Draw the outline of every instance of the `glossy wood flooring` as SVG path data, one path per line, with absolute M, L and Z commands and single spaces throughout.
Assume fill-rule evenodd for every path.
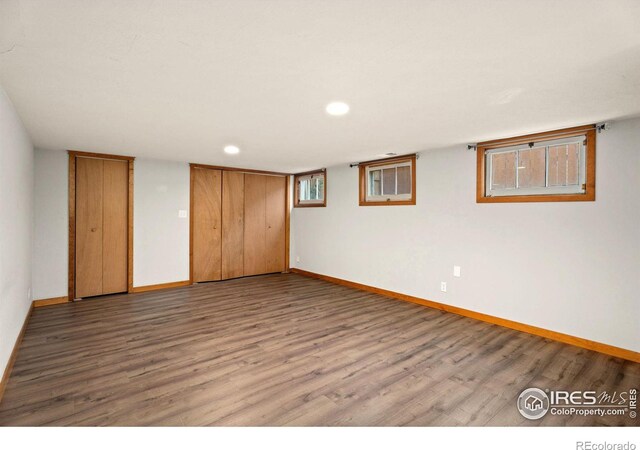
M 638 425 L 628 417 L 546 417 L 536 422 L 523 419 L 516 410 L 516 398 L 525 387 L 619 391 L 640 387 L 640 365 L 451 314 L 292 274 L 254 277 L 146 293 L 113 296 L 35 309 L 0 407 L 0 424 L 7 425 L 541 425 Z

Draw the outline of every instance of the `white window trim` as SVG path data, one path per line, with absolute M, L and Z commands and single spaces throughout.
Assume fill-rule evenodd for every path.
M 297 177 L 297 180 L 299 184 L 296 188 L 298 189 L 298 204 L 304 205 L 315 204 L 324 204 L 325 200 L 326 192 L 325 175 L 321 172 L 316 173 Z M 318 199 L 311 199 L 305 200 L 301 199 L 300 184 L 301 186 L 302 182 L 307 180 L 310 181 L 314 179 L 320 179 L 320 177 L 323 181 L 322 198 Z
M 549 140 L 534 141 L 532 147 L 528 143 L 488 150 L 485 153 L 485 186 L 487 186 L 485 195 L 489 197 L 512 196 L 537 195 L 578 194 L 585 194 L 586 170 L 586 135 L 579 135 L 566 138 Z M 548 186 L 548 168 L 549 160 L 548 155 L 549 147 L 577 142 L 579 146 L 578 162 L 579 182 L 577 185 L 565 186 Z M 545 187 L 518 188 L 519 166 L 519 150 L 522 150 L 537 147 L 545 147 Z M 516 152 L 516 157 L 515 162 L 516 188 L 508 188 L 492 189 L 492 172 L 493 168 L 491 156 L 496 154 Z
M 375 171 L 393 168 L 404 167 L 412 167 L 412 160 L 405 161 L 383 165 L 377 165 L 367 166 L 365 171 L 366 189 L 365 201 L 370 202 L 402 201 L 411 200 L 413 192 L 407 194 L 385 195 L 370 195 L 370 172 Z M 380 184 L 381 192 L 384 192 L 383 177 L 381 176 Z M 410 187 L 412 190 L 413 180 L 410 180 Z M 410 169 L 409 173 L 411 178 L 413 176 L 412 171 Z M 396 177 L 396 193 L 397 191 L 397 175 Z

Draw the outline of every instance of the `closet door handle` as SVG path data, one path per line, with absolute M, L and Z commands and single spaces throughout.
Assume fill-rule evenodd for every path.
M 90 231 L 92 232 L 96 232 L 97 230 L 97 228 L 93 227 L 95 228 L 91 228 Z

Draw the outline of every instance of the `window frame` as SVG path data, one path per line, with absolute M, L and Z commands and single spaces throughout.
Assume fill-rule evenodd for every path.
M 359 206 L 383 206 L 416 205 L 416 154 L 411 155 L 364 162 L 359 164 Z M 411 194 L 404 198 L 392 198 L 397 196 L 397 194 L 392 196 L 386 195 L 375 196 L 374 200 L 369 200 L 368 189 L 368 184 L 369 174 L 372 168 L 376 170 L 392 167 L 405 166 L 410 164 L 411 184 Z M 404 196 L 408 194 L 400 194 Z M 387 200 L 382 199 L 387 198 Z
M 326 168 L 312 171 L 300 173 L 294 175 L 294 202 L 293 206 L 297 208 L 312 207 L 326 207 L 327 199 L 327 173 Z M 322 175 L 323 179 L 323 200 L 306 200 L 301 203 L 300 196 L 300 181 L 307 178 L 311 178 L 315 175 Z
M 596 147 L 596 130 L 595 125 L 589 125 L 558 130 L 478 143 L 476 148 L 477 154 L 477 174 L 476 203 L 542 202 L 575 201 L 595 201 L 595 169 Z M 586 141 L 582 146 L 580 158 L 584 158 L 584 172 L 579 168 L 579 176 L 585 192 L 572 192 L 564 193 L 557 187 L 534 188 L 522 189 L 528 193 L 510 195 L 506 194 L 494 195 L 487 195 L 489 190 L 487 163 L 487 154 L 498 153 L 503 148 L 506 152 L 508 147 L 515 147 L 535 142 L 536 146 L 548 145 L 553 142 L 579 136 L 584 136 Z M 545 168 L 545 177 L 548 177 L 548 168 Z M 542 193 L 535 193 L 535 189 L 539 189 Z M 518 151 L 514 148 L 510 151 Z

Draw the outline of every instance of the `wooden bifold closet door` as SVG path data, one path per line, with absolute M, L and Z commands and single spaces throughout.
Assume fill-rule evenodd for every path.
M 267 177 L 262 175 L 250 174 L 245 174 L 245 204 L 244 208 L 245 214 L 244 243 L 244 276 L 266 273 L 266 181 Z
M 285 213 L 286 177 L 251 174 L 245 174 L 245 219 L 244 242 L 244 275 L 253 275 L 285 271 Z
M 244 247 L 244 209 L 245 193 L 244 180 L 245 174 L 241 172 L 227 171 L 223 171 L 222 208 L 222 279 L 227 279 L 241 277 L 244 275 L 243 249 Z
M 285 206 L 286 190 L 286 178 L 273 176 L 268 176 L 266 182 L 265 218 L 266 226 L 265 244 L 266 252 L 266 273 L 281 272 L 285 270 L 285 224 L 286 210 Z
M 282 272 L 285 268 L 286 177 L 264 175 L 234 170 L 218 169 L 192 165 L 192 211 L 191 215 L 192 227 L 192 282 L 213 281 L 267 273 Z
M 76 162 L 76 189 L 75 212 L 76 216 L 75 297 L 79 298 L 127 291 L 128 201 L 128 161 L 77 157 Z
M 222 172 L 218 170 L 196 168 L 192 170 L 193 194 L 193 244 L 193 282 L 199 282 L 221 280 L 222 274 Z

